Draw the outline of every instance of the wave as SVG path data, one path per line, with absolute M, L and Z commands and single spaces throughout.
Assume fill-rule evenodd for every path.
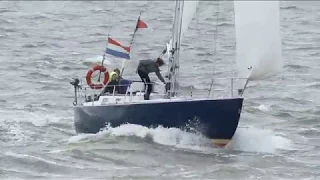
M 34 13 L 36 14 L 25 15 L 24 18 L 29 19 L 36 20 L 51 19 L 52 19 L 52 15 L 47 13 Z
M 104 57 L 100 56 L 96 56 L 94 57 L 89 58 L 81 60 L 80 59 L 80 63 L 87 66 L 91 68 L 92 66 L 97 64 L 101 65 L 102 59 Z M 116 68 L 120 68 L 121 66 L 122 60 L 120 61 L 117 59 L 115 60 L 107 58 L 104 61 L 104 66 L 110 71 Z
M 97 64 L 101 64 L 101 62 L 103 58 L 103 56 L 97 56 L 89 58 L 88 58 L 81 60 L 82 63 L 86 65 Z M 107 64 L 111 63 L 106 59 L 104 62 Z
M 295 47 L 293 46 L 289 48 L 288 49 L 292 51 L 296 51 L 294 50 L 300 51 L 304 51 L 317 50 L 320 48 L 318 47 L 310 47 L 313 45 L 300 45 L 299 47 Z
M 39 42 L 31 44 L 25 44 L 21 46 L 24 48 L 29 48 L 44 47 L 49 47 L 49 45 L 44 42 Z
M 296 70 L 309 70 L 310 68 L 306 66 L 294 64 L 292 64 L 284 66 L 284 68 L 288 68 Z
M 41 77 L 48 78 L 52 76 L 50 74 L 46 74 L 41 72 L 31 72 L 27 74 L 29 74 L 28 78 L 29 77 L 32 77 L 37 78 Z
M 3 25 L 10 25 L 14 23 L 12 21 L 7 19 L 2 19 L 1 17 L 0 22 L 0 24 Z
M 312 83 L 307 83 L 300 86 L 303 86 L 309 88 L 313 88 L 320 89 L 320 82 L 310 82 Z
M 227 23 L 226 22 L 218 24 L 219 27 L 227 27 L 234 26 L 234 24 L 232 23 Z
M 148 128 L 140 125 L 128 124 L 124 124 L 116 128 L 108 127 L 102 131 L 96 134 L 81 134 L 73 136 L 68 139 L 68 143 L 86 143 L 94 141 L 98 141 L 106 138 L 121 137 L 137 137 L 142 139 L 146 141 L 151 141 L 158 144 L 168 146 L 172 146 L 179 149 L 183 149 L 190 150 L 203 153 L 211 153 L 218 149 L 212 148 L 211 140 L 205 137 L 198 133 L 192 133 L 186 132 L 176 128 L 165 128 L 160 126 L 155 128 Z M 290 149 L 290 140 L 280 136 L 276 135 L 271 131 L 264 130 L 253 128 L 238 128 L 231 143 L 227 145 L 224 149 L 227 150 L 231 150 L 253 152 L 271 153 L 275 153 L 277 149 Z
M 17 12 L 17 11 L 9 9 L 1 8 L 0 11 L 0 13 L 15 12 Z
M 271 110 L 270 106 L 262 104 L 257 107 L 255 108 L 257 109 L 261 111 L 262 111 L 266 112 Z
M 291 5 L 289 6 L 283 6 L 279 8 L 282 9 L 289 10 L 292 9 L 298 9 L 297 6 Z

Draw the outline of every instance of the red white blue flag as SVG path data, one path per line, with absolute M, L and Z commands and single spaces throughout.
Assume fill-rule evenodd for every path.
M 108 37 L 108 43 L 107 47 L 105 51 L 105 54 L 109 54 L 114 56 L 117 57 L 126 59 L 130 59 L 130 53 L 131 47 L 134 37 L 135 34 L 139 28 L 148 28 L 147 24 L 141 20 L 140 21 L 140 16 L 139 16 L 132 38 L 130 43 L 130 47 L 124 46 L 120 43 L 115 40 Z
M 113 55 L 113 56 L 126 59 L 130 59 L 130 47 L 127 47 L 122 45 L 118 42 L 110 38 L 108 38 L 108 43 L 107 48 L 105 52 L 107 54 Z

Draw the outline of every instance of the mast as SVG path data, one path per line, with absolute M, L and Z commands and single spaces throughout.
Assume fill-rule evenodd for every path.
M 182 16 L 183 8 L 184 1 L 182 0 L 176 0 L 175 11 L 175 16 L 173 26 L 172 37 L 172 48 L 169 59 L 169 74 L 170 90 L 168 93 L 169 98 L 176 96 L 176 91 L 180 89 L 177 85 L 177 78 L 179 71 L 179 55 L 181 42 L 180 37 L 181 39 Z

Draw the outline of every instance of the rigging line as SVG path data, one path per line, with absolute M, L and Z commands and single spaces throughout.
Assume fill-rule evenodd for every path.
M 111 22 L 113 22 L 113 20 L 115 12 L 114 11 L 110 11 L 112 12 L 111 17 L 109 20 L 108 25 L 108 31 L 107 38 L 109 38 L 111 29 Z M 103 52 L 103 57 L 101 65 L 103 66 L 105 58 L 105 49 Z M 117 1 L 114 1 L 114 9 L 115 9 L 117 5 Z M 100 73 L 99 75 L 99 80 L 100 78 Z
M 198 19 L 199 15 L 201 18 L 201 14 L 199 12 L 200 6 L 199 4 L 196 10 L 195 16 L 196 22 L 196 28 L 197 26 L 196 30 L 198 35 L 198 39 L 200 39 L 202 34 L 201 35 L 201 31 L 199 27 L 201 27 L 199 25 L 200 21 L 199 23 L 199 17 Z M 199 3 L 200 5 L 200 2 Z
M 177 73 L 178 75 L 180 71 L 180 59 L 181 45 L 182 41 L 181 40 L 183 35 L 182 32 L 182 23 L 184 22 L 182 22 L 185 11 L 184 10 L 184 5 L 185 1 L 182 2 L 180 17 L 181 15 L 180 20 L 180 25 L 179 40 L 179 45 L 180 43 L 179 48 L 179 53 L 178 64 L 175 64 L 176 67 L 176 65 L 178 66 Z M 189 27 L 190 22 L 188 25 Z
M 136 33 L 138 30 L 138 23 L 141 17 L 142 13 L 146 12 L 148 9 L 148 5 L 145 9 L 140 11 L 136 26 L 133 34 L 131 38 L 130 45 L 129 46 L 131 50 L 131 47 L 134 41 L 133 42 Z M 131 54 L 131 51 L 130 52 Z
M 111 21 L 113 21 L 114 16 L 115 12 L 113 10 L 112 13 L 110 20 L 109 18 L 109 22 L 108 25 L 109 23 L 108 30 L 108 37 L 110 34 L 111 25 Z M 117 1 L 115 0 L 114 3 L 114 9 L 115 9 L 117 5 Z
M 131 48 L 131 46 L 132 46 L 135 35 L 138 30 L 138 24 L 140 20 L 142 12 L 141 10 L 137 21 L 137 22 L 134 32 L 131 39 L 129 47 Z
M 219 13 L 220 15 L 219 5 L 220 7 L 220 1 L 218 0 L 217 3 L 218 3 L 217 8 L 216 26 L 215 32 L 214 35 L 214 52 L 212 53 L 216 54 L 217 39 L 218 31 Z M 213 59 L 213 67 L 212 78 L 211 82 L 208 96 L 210 96 L 211 91 L 213 86 L 214 78 L 214 70 L 215 66 L 214 62 L 215 62 Z
M 179 53 L 175 54 L 177 58 L 177 59 L 174 60 L 173 68 L 174 70 L 174 75 L 173 84 L 171 85 L 173 90 L 176 91 L 176 90 L 179 91 L 179 86 L 177 87 L 175 87 L 175 84 L 177 80 L 179 74 L 180 64 L 180 57 L 181 43 L 181 39 L 183 34 L 182 33 L 182 23 L 184 11 L 184 5 L 185 1 L 181 1 L 183 2 L 179 5 L 179 23 L 180 23 L 178 28 L 179 30 L 178 38 L 178 42 L 175 42 L 179 44 L 179 46 L 178 47 L 176 43 L 176 51 L 179 51 Z
M 112 14 L 110 20 L 109 18 L 108 26 L 108 30 L 107 39 L 109 38 L 111 27 L 111 22 L 113 21 L 114 13 L 112 10 Z M 103 52 L 103 56 L 101 64 L 101 66 L 103 66 L 105 58 L 105 49 Z M 101 72 L 102 71 L 99 71 L 98 82 L 100 82 Z M 117 1 L 114 1 L 114 8 L 115 10 L 117 3 L 116 5 Z
M 136 26 L 133 34 L 131 39 L 129 47 L 130 47 L 130 52 L 129 54 L 133 53 L 132 52 L 132 47 L 134 40 L 135 35 L 138 30 L 138 24 L 141 17 L 141 14 L 144 13 L 149 10 L 148 6 L 146 3 L 146 7 L 145 9 L 140 11 Z M 120 74 L 120 76 L 122 76 L 125 68 L 125 62 L 126 62 L 124 59 Z
M 168 52 L 166 51 L 171 51 L 173 49 L 169 50 L 168 50 L 166 45 L 168 43 L 169 43 L 171 46 L 172 43 L 170 44 L 170 39 L 171 40 L 173 40 L 172 32 L 173 30 L 174 25 L 172 25 L 171 29 L 170 27 L 171 30 L 169 31 L 171 31 L 169 39 L 169 42 L 168 40 L 166 44 L 165 45 L 165 48 L 164 49 L 160 54 L 158 57 L 158 58 L 162 58 L 162 56 L 166 53 Z M 175 14 L 174 13 L 172 18 L 173 20 L 172 24 L 174 24 L 174 18 Z
M 145 9 L 140 11 L 138 20 L 140 20 L 142 14 L 149 10 L 149 7 L 146 5 Z M 135 29 L 135 30 L 130 43 L 130 47 L 131 47 L 134 41 L 133 42 L 135 35 L 135 34 L 138 30 L 139 29 Z

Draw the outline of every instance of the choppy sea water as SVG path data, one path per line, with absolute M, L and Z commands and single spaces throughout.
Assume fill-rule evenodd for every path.
M 73 126 L 73 90 L 69 82 L 69 78 L 83 76 L 94 63 L 99 62 L 106 43 L 107 33 L 123 41 L 129 41 L 135 25 L 136 20 L 141 10 L 144 21 L 148 23 L 149 28 L 139 31 L 134 43 L 133 58 L 127 65 L 125 76 L 136 77 L 134 71 L 137 60 L 141 58 L 151 58 L 159 55 L 170 36 L 173 10 L 173 5 L 165 1 L 158 2 L 122 1 L 116 3 L 109 1 L 76 1 L 54 2 L 11 1 L 1 2 L 0 13 L 0 40 L 1 44 L 0 89 L 0 179 L 259 179 L 320 179 L 320 74 L 319 55 L 320 51 L 319 2 L 291 2 L 285 1 L 281 3 L 281 23 L 284 55 L 286 59 L 283 71 L 280 75 L 267 80 L 251 83 L 246 92 L 243 112 L 241 116 L 240 125 L 230 146 L 224 149 L 213 149 L 208 139 L 176 129 L 157 128 L 153 129 L 130 124 L 106 130 L 94 135 L 76 135 Z M 185 59 L 180 71 L 182 77 L 188 77 L 181 83 L 201 89 L 210 84 L 213 69 L 215 77 L 232 76 L 235 72 L 235 39 L 233 5 L 232 1 L 219 2 L 219 11 L 217 51 L 214 54 L 214 32 L 216 28 L 217 2 L 204 1 L 200 3 L 199 9 L 184 40 L 181 59 Z M 122 63 L 115 59 L 108 59 L 107 64 L 118 66 Z

